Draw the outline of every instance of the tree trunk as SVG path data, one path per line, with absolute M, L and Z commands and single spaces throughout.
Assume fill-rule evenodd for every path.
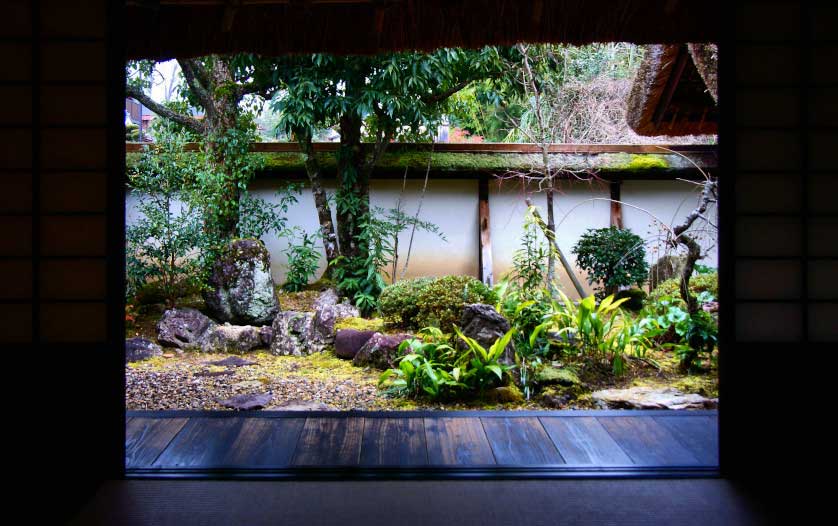
M 315 155 L 310 134 L 298 135 L 298 141 L 305 156 L 305 165 L 316 207 L 327 263 L 327 273 L 329 275 L 332 263 L 339 255 L 339 248 L 331 211 L 327 196 L 322 184 L 322 178 L 321 169 Z
M 338 175 L 337 208 L 338 238 L 341 255 L 349 258 L 366 257 L 368 252 L 368 244 L 362 241 L 360 223 L 366 219 L 369 213 L 369 192 L 368 175 L 363 168 L 363 155 L 361 143 L 361 132 L 362 120 L 357 114 L 351 113 L 342 116 L 340 120 L 340 143 L 337 162 Z

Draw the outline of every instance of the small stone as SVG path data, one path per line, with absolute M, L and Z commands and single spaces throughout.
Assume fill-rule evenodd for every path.
M 495 341 L 503 336 L 511 328 L 509 323 L 492 305 L 478 304 L 467 304 L 463 309 L 461 321 L 462 333 L 466 336 L 475 340 L 483 347 L 488 350 Z M 514 362 L 514 348 L 510 342 L 499 361 L 509 366 Z
M 247 360 L 237 356 L 231 356 L 224 359 L 216 361 L 208 362 L 207 361 L 208 365 L 220 366 L 229 367 L 239 367 L 246 366 L 257 365 L 257 362 Z
M 221 405 L 228 408 L 238 410 L 251 410 L 260 409 L 269 404 L 272 398 L 272 393 L 268 392 L 269 393 L 255 394 L 247 394 L 237 395 L 227 399 L 216 401 Z
M 286 411 L 331 411 L 333 408 L 321 402 L 317 402 L 296 399 L 287 401 L 275 406 L 274 409 Z
M 125 341 L 125 362 L 127 363 L 147 360 L 153 357 L 162 355 L 162 348 L 154 342 L 144 338 L 132 338 Z

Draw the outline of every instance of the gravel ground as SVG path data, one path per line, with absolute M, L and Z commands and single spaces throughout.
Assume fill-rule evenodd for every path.
M 126 365 L 126 406 L 128 410 L 222 410 L 227 409 L 217 402 L 236 395 L 272 393 L 271 403 L 264 409 L 282 410 L 285 405 L 324 404 L 329 410 L 404 410 L 417 409 L 436 410 L 495 409 L 547 409 L 534 403 L 520 404 L 451 403 L 443 404 L 419 400 L 408 400 L 384 396 L 377 388 L 377 381 L 380 371 L 352 366 L 351 362 L 339 359 L 329 352 L 320 353 L 305 357 L 275 356 L 263 351 L 247 354 L 241 357 L 257 364 L 237 367 L 210 365 L 232 355 L 185 352 L 176 354 L 167 351 L 165 356 Z

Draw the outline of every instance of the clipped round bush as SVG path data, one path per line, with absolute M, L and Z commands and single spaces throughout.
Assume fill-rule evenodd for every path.
M 406 327 L 415 326 L 416 318 L 419 313 L 418 302 L 419 295 L 424 288 L 436 278 L 421 277 L 397 282 L 384 288 L 379 297 L 379 310 L 383 318 L 389 322 Z
M 689 287 L 692 294 L 696 296 L 700 293 L 706 291 L 710 292 L 714 297 L 718 298 L 718 274 L 715 272 L 704 274 L 693 274 L 690 279 Z M 674 277 L 661 283 L 657 288 L 650 293 L 649 299 L 653 301 L 658 301 L 661 297 L 668 296 L 676 298 L 680 298 L 680 277 Z
M 463 306 L 468 303 L 486 303 L 493 304 L 497 302 L 497 296 L 492 290 L 480 281 L 470 276 L 445 276 L 437 278 L 426 277 L 404 280 L 385 287 L 379 298 L 379 309 L 382 315 L 387 321 L 404 327 L 419 328 L 430 326 L 438 327 L 448 333 L 451 329 L 451 325 L 459 323 Z
M 614 227 L 595 229 L 588 229 L 572 248 L 578 265 L 587 272 L 589 284 L 602 283 L 597 289 L 597 297 L 601 299 L 609 294 L 613 293 L 621 286 L 642 285 L 646 280 L 648 272 L 644 242 L 640 237 L 629 230 Z
M 451 331 L 453 325 L 459 324 L 464 304 L 481 303 L 493 304 L 497 302 L 497 295 L 485 284 L 471 276 L 454 276 L 437 277 L 422 289 L 419 294 L 417 304 L 419 311 L 415 321 L 420 327 L 435 326 L 446 332 Z

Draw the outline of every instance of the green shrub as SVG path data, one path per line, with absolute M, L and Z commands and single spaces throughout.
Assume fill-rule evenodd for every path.
M 496 294 L 488 287 L 480 281 L 470 276 L 445 276 L 434 279 L 420 290 L 417 300 L 418 313 L 416 317 L 416 323 L 420 326 L 433 326 L 438 327 L 447 332 L 454 325 L 459 324 L 464 304 L 479 303 L 494 304 L 498 301 Z
M 403 280 L 384 288 L 379 298 L 379 309 L 382 316 L 389 322 L 408 327 L 416 327 L 416 318 L 419 314 L 418 301 L 419 295 L 424 288 L 436 278 L 421 277 L 412 279 Z
M 718 274 L 714 272 L 703 274 L 693 274 L 690 279 L 689 287 L 692 294 L 697 296 L 702 292 L 708 292 L 716 298 L 718 297 Z M 680 277 L 676 277 L 663 282 L 654 290 L 649 294 L 649 301 L 656 302 L 665 297 L 669 297 L 680 298 Z
M 468 303 L 483 303 L 494 304 L 498 301 L 495 293 L 480 281 L 470 276 L 446 276 L 438 278 L 426 277 L 404 280 L 385 287 L 379 298 L 379 309 L 383 317 L 389 322 L 405 327 L 438 327 L 449 333 L 452 325 L 458 324 L 461 318 L 463 306 Z
M 298 292 L 304 290 L 319 267 L 320 254 L 319 250 L 315 247 L 316 235 L 310 235 L 306 232 L 302 231 L 300 237 L 300 242 L 290 244 L 288 248 L 283 252 L 287 255 L 288 265 L 288 270 L 283 290 L 290 292 Z
M 640 237 L 628 230 L 615 227 L 596 229 L 588 229 L 580 238 L 571 250 L 577 257 L 577 264 L 587 272 L 589 284 L 601 283 L 596 295 L 599 300 L 607 295 L 615 293 L 619 286 L 643 285 L 648 275 L 644 242 Z

